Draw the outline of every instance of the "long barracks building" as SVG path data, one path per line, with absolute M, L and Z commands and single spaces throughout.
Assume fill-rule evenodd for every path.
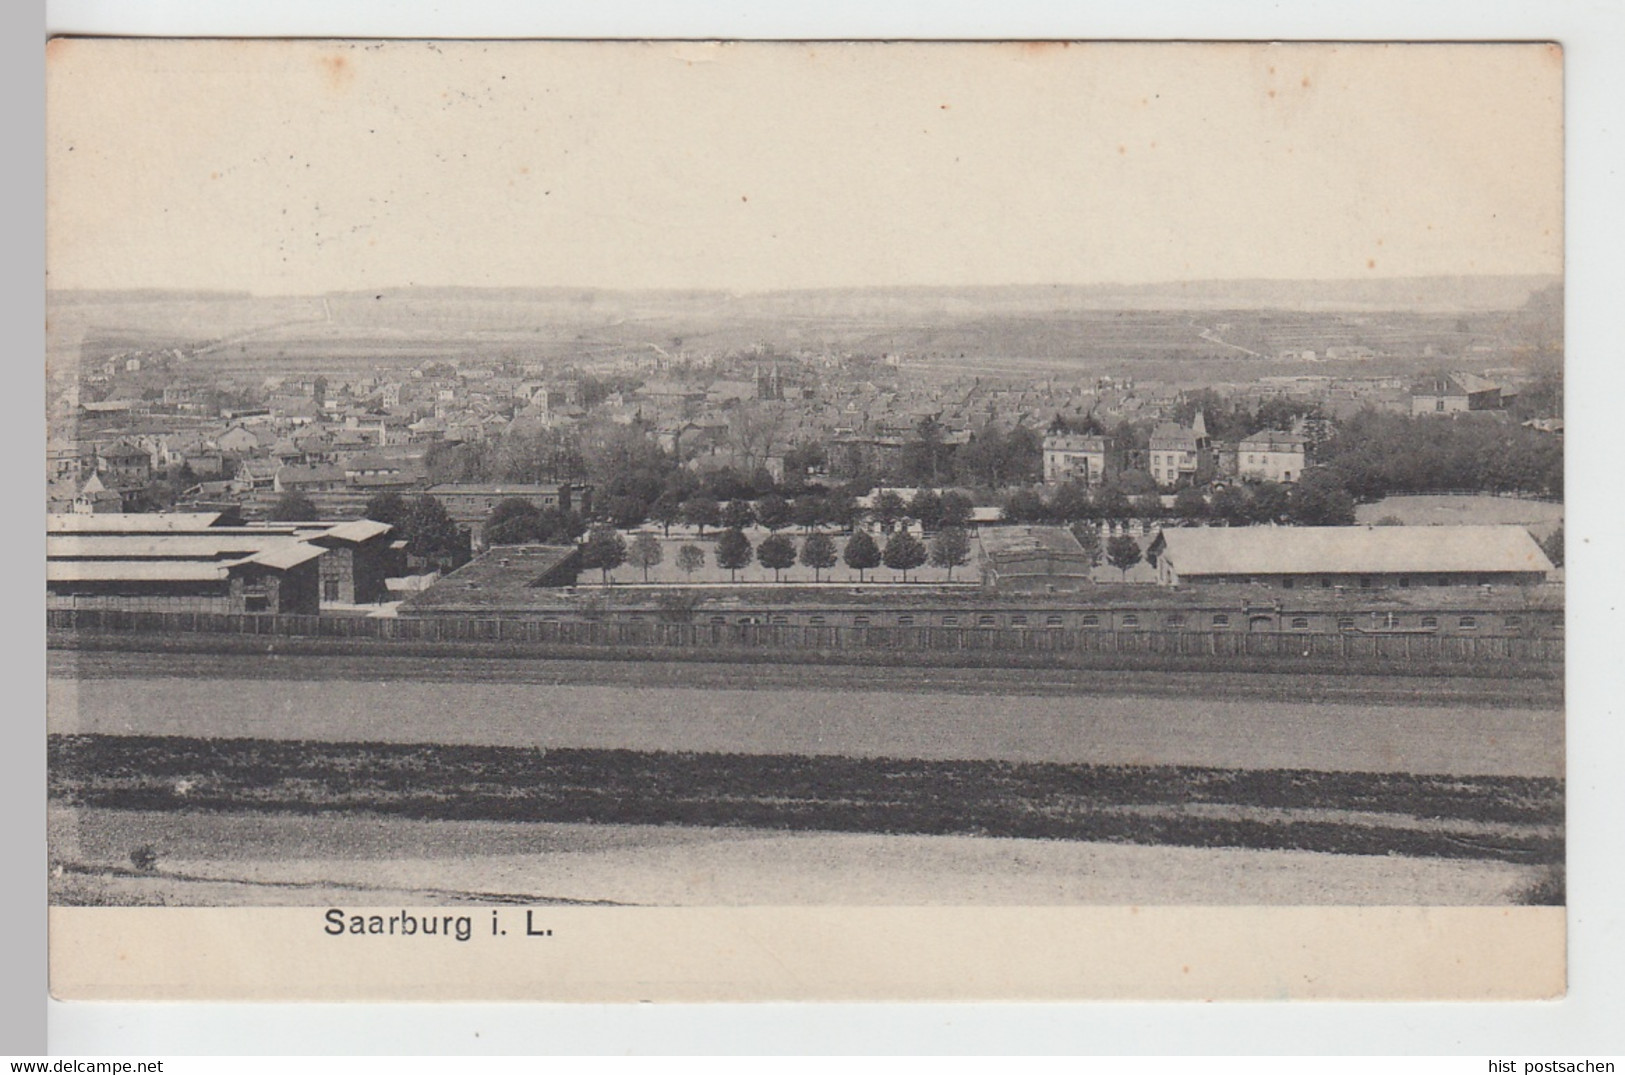
M 579 555 L 570 547 L 507 546 L 491 550 L 400 606 L 401 618 L 550 623 L 657 624 L 767 628 L 816 629 L 941 629 L 947 631 L 1373 634 L 1481 637 L 1560 637 L 1564 626 L 1561 587 L 1398 587 L 1364 590 L 1341 587 L 1273 587 L 1263 582 L 1170 587 L 1118 584 L 1052 591 L 999 592 L 990 588 L 874 583 L 849 586 L 708 585 L 704 586 L 575 586 Z
M 1526 530 L 1516 526 L 1422 526 L 1164 528 L 1146 550 L 1163 585 L 1253 584 L 1276 589 L 1369 590 L 1534 585 L 1545 581 L 1554 566 Z

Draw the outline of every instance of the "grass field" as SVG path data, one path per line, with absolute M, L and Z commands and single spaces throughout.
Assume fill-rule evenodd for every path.
M 1066 763 L 1556 777 L 1564 773 L 1564 722 L 1560 704 L 1512 701 L 1518 683 L 1362 678 L 1346 689 L 1342 677 L 1222 676 L 1100 677 L 1093 673 L 1035 673 L 1019 670 L 852 669 L 460 660 L 348 660 L 275 656 L 252 662 L 227 657 L 100 660 L 100 654 L 74 677 L 55 664 L 46 684 L 49 731 L 62 734 L 207 737 L 567 749 Z
M 282 683 L 352 680 L 406 684 L 421 682 L 605 687 L 958 693 L 963 695 L 1239 699 L 1318 705 L 1329 703 L 1395 706 L 1562 709 L 1565 688 L 1560 671 L 1449 670 L 1430 675 L 1420 668 L 1405 668 L 1392 675 L 1340 670 L 1319 674 L 1298 666 L 1291 675 L 1235 667 L 1211 670 L 1067 668 L 1047 659 L 1041 664 L 1025 664 L 1010 654 L 989 667 L 934 665 L 918 654 L 899 664 L 837 664 L 819 653 L 806 663 L 787 662 L 783 653 L 769 653 L 741 668 L 733 656 L 677 651 L 644 660 L 605 659 L 600 653 L 563 657 L 486 643 L 450 644 L 444 654 L 405 645 L 365 644 L 349 652 L 316 646 L 303 650 L 300 639 L 282 639 L 268 652 L 262 640 L 213 637 L 98 636 L 87 634 L 55 640 L 45 656 L 49 679 L 59 683 L 110 680 L 275 680 Z
M 1538 538 L 1543 538 L 1562 524 L 1565 506 L 1561 503 L 1486 495 L 1468 496 L 1424 495 L 1389 497 L 1377 502 L 1356 506 L 1356 521 L 1362 524 L 1375 523 L 1384 518 L 1397 518 L 1407 526 L 1442 525 L 1524 525 Z

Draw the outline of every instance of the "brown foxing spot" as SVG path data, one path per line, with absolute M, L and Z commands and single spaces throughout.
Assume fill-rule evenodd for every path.
M 322 67 L 328 89 L 335 92 L 346 89 L 354 79 L 354 68 L 348 57 L 341 54 L 332 54 L 321 58 L 319 62 Z

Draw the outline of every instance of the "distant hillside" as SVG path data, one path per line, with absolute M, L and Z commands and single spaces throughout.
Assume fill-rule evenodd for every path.
M 206 292 L 48 292 L 47 358 L 53 369 L 138 347 L 179 346 L 217 364 L 244 369 L 319 368 L 341 362 L 358 366 L 476 355 L 587 362 L 639 349 L 732 351 L 757 345 L 905 353 L 955 365 L 995 357 L 1102 363 L 1260 358 L 1295 348 L 1320 351 L 1337 343 L 1417 356 L 1561 349 L 1561 279 L 1536 276 L 1462 276 L 1388 280 L 1286 281 L 1203 281 L 1142 285 L 851 288 L 732 294 L 708 290 L 624 291 L 594 288 L 395 288 L 310 295 L 255 296 Z
M 150 303 L 197 302 L 252 299 L 252 293 L 245 291 L 136 289 L 115 290 L 47 289 L 48 303 L 62 305 L 108 305 Z
M 1560 293 L 1561 277 L 1547 275 L 1516 276 L 1444 276 L 1378 279 L 1302 280 L 1212 280 L 1138 284 L 871 287 L 734 293 L 716 290 L 627 290 L 553 287 L 537 288 L 422 287 L 359 289 L 318 295 L 252 296 L 238 292 L 88 291 L 48 291 L 49 303 L 69 305 L 131 305 L 249 301 L 267 303 L 328 299 L 344 306 L 421 304 L 538 307 L 607 313 L 618 309 L 799 316 L 859 316 L 946 313 L 971 316 L 1085 309 L 1238 310 L 1366 310 L 1435 312 L 1509 310 L 1529 304 L 1537 292 Z
M 1448 276 L 1393 279 L 1192 281 L 1134 285 L 1115 284 L 933 288 L 911 287 L 769 292 L 734 296 L 729 303 L 733 308 L 806 314 L 842 311 L 850 315 L 912 311 L 975 315 L 1087 310 L 1263 310 L 1423 312 L 1440 313 L 1509 310 L 1523 306 L 1538 291 L 1562 284 L 1558 276 L 1531 275 L 1527 276 Z

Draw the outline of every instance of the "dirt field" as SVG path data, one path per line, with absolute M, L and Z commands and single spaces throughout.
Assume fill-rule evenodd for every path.
M 1561 901 L 1563 725 L 1560 703 L 1508 704 L 1508 684 L 1419 678 L 1050 674 L 1022 670 L 782 668 L 613 662 L 52 653 L 48 692 L 52 747 L 52 898 L 59 903 L 237 905 L 492 901 L 676 904 L 819 903 L 1194 903 L 1495 904 Z
M 813 904 L 930 905 L 1188 904 L 1193 905 L 1496 905 L 1519 902 L 1548 875 L 1542 868 L 1481 861 L 942 836 L 905 836 L 641 826 L 432 821 L 357 816 L 215 815 L 56 809 L 51 809 L 54 902 L 105 904 L 245 906 L 446 905 L 460 902 L 591 903 L 728 906 Z M 132 870 L 128 849 L 152 843 L 162 852 L 151 871 Z

